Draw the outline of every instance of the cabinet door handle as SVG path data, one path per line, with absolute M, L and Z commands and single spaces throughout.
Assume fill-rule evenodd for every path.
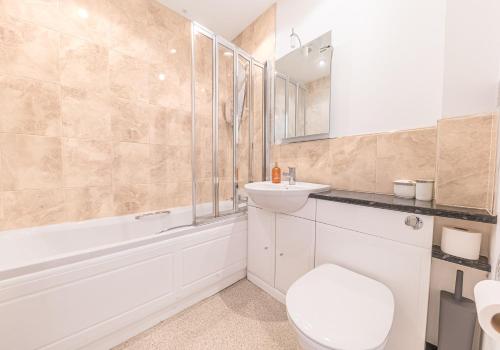
M 281 256 L 282 256 L 285 254 L 283 253 L 278 254 Z
M 405 220 L 405 225 L 412 227 L 414 230 L 418 230 L 423 227 L 423 220 L 417 216 L 411 215 L 412 216 L 407 216 Z
M 265 248 L 264 246 L 264 250 L 268 250 L 268 249 L 267 245 Z

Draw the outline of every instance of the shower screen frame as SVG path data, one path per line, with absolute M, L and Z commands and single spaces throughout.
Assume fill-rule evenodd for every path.
M 262 116 L 262 173 L 259 180 L 266 179 L 268 160 L 267 146 L 269 145 L 268 138 L 268 88 L 268 62 L 263 63 L 255 59 L 249 54 L 229 41 L 209 30 L 196 22 L 191 22 L 191 99 L 192 121 L 191 157 L 192 175 L 192 216 L 193 224 L 200 224 L 200 219 L 207 220 L 226 215 L 237 213 L 246 210 L 246 206 L 242 208 L 237 188 L 238 184 L 237 173 L 238 148 L 237 144 L 239 127 L 238 108 L 238 82 L 239 58 L 247 59 L 249 66 L 247 89 L 245 93 L 248 100 L 243 102 L 242 113 L 244 113 L 245 106 L 248 102 L 248 138 L 249 142 L 248 163 L 248 182 L 253 182 L 253 158 L 254 146 L 253 142 L 254 118 L 254 85 L 253 70 L 255 66 L 262 70 L 262 108 L 260 112 Z M 211 137 L 212 145 L 212 214 L 208 216 L 197 216 L 197 178 L 196 149 L 197 141 L 196 123 L 197 119 L 196 100 L 196 52 L 195 39 L 197 32 L 212 40 L 212 133 Z M 219 206 L 219 177 L 218 160 L 219 140 L 218 136 L 219 120 L 219 49 L 220 45 L 233 53 L 233 106 L 232 110 L 233 130 L 232 144 L 233 156 L 232 180 L 233 206 L 232 210 L 221 214 Z

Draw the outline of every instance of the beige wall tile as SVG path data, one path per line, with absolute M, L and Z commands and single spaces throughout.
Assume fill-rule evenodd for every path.
M 107 186 L 111 186 L 112 165 L 113 157 L 112 146 L 111 142 L 105 141 L 70 139 L 65 138 L 63 141 L 63 172 L 64 186 L 67 187 Z
M 110 87 L 111 92 L 117 97 L 135 101 L 141 101 L 148 102 L 148 64 L 143 61 L 120 53 L 112 50 L 110 53 L 109 71 Z
M 162 107 L 156 106 L 151 106 L 150 109 L 151 113 L 150 126 L 149 140 L 151 144 L 167 144 L 167 132 L 168 110 Z
M 170 200 L 169 207 L 177 207 L 188 206 L 192 204 L 192 182 L 173 182 L 166 184 L 167 196 Z
M 168 206 L 188 205 L 191 201 L 191 89 L 190 84 L 191 62 L 190 21 L 153 0 L 2 0 L 0 6 L 0 29 L 4 34 L 0 39 L 0 174 L 1 199 L 6 191 L 21 198 L 22 192 L 39 193 L 42 199 L 34 201 L 44 206 L 46 190 L 58 190 L 64 203 L 62 215 L 52 215 L 52 204 L 48 204 L 28 222 L 23 213 L 18 221 L 10 218 L 10 228 L 130 213 Z M 211 180 L 211 157 L 204 157 L 201 169 L 207 169 L 207 185 Z M 7 210 L 7 215 L 14 215 L 16 206 L 12 204 Z M 208 118 L 204 121 L 209 138 L 211 123 Z M 208 77 L 208 66 L 202 66 L 202 73 Z M 199 149 L 204 153 L 208 145 L 202 144 Z M 210 95 L 205 96 L 208 107 Z
M 166 166 L 167 176 L 168 182 L 184 182 L 191 181 L 191 148 L 188 146 L 166 146 Z
M 190 87 L 191 85 L 190 79 L 186 78 L 190 76 L 190 71 L 182 72 L 181 68 L 186 65 L 176 64 L 176 60 L 171 59 L 166 61 L 168 63 L 158 64 L 151 64 L 149 68 L 149 100 L 151 104 L 158 105 L 166 108 L 179 109 L 185 111 L 190 111 L 191 107 Z
M 141 59 L 149 51 L 147 38 L 148 36 L 148 10 L 147 3 L 150 1 L 140 0 L 109 0 L 110 7 L 109 8 L 110 13 L 109 17 L 110 23 L 110 48 L 128 55 L 134 57 Z
M 165 145 L 150 145 L 151 169 L 151 183 L 156 184 L 166 183 L 168 181 L 167 170 L 168 164 L 171 160 L 170 154 L 167 154 L 167 149 Z
M 154 184 L 150 185 L 149 194 L 150 192 L 150 210 L 159 210 L 166 209 L 171 207 L 172 199 L 169 197 L 167 192 L 168 184 L 164 183 L 162 184 Z
M 192 136 L 192 124 L 191 113 L 180 110 L 174 109 L 166 109 L 166 143 L 169 145 L 174 145 L 191 146 Z M 202 146 L 206 148 L 206 145 Z
M 149 184 L 151 179 L 150 175 L 150 146 L 146 144 L 132 143 L 121 142 L 114 145 L 113 179 L 114 184 Z
M 171 10 L 154 1 L 148 2 L 148 18 L 147 22 L 148 26 L 148 57 L 151 63 L 161 63 L 171 59 L 177 60 L 180 62 L 190 59 L 190 21 Z M 180 67 L 186 66 L 181 64 Z
M 302 181 L 329 184 L 331 179 L 330 167 L 329 144 L 329 140 L 319 140 L 306 142 L 283 144 L 279 146 L 274 145 L 272 152 L 272 168 L 277 160 L 282 173 L 286 173 L 289 167 L 296 167 L 297 180 Z M 283 176 L 282 181 L 287 180 Z
M 0 71 L 1 73 L 47 81 L 57 82 L 59 79 L 59 42 L 60 36 L 57 32 L 26 22 L 11 20 L 0 22 L 0 31 L 4 32 L 0 39 Z
M 150 185 L 144 184 L 138 185 L 115 185 L 113 191 L 114 211 L 115 215 L 125 215 L 134 213 L 143 212 L 150 210 L 149 195 Z
M 91 91 L 102 92 L 106 92 L 108 88 L 108 49 L 106 48 L 78 38 L 65 35 L 61 37 L 60 50 L 60 82 L 63 86 Z
M 18 228 L 43 225 L 66 221 L 64 206 L 64 195 L 62 189 L 53 189 L 51 190 L 31 190 L 8 192 L 3 192 L 3 197 L 4 229 Z
M 82 38 L 103 46 L 109 46 L 109 40 L 110 23 L 109 18 L 109 5 L 108 1 L 98 0 L 64 0 L 59 2 L 60 21 L 59 28 L 62 33 L 68 34 Z
M 56 30 L 60 29 L 60 21 L 59 0 L 43 0 L 39 1 L 27 0 L 2 0 L 2 4 L 5 12 L 8 16 L 16 19 L 30 22 L 38 26 L 41 26 Z
M 64 203 L 66 214 L 66 220 L 73 221 L 88 220 L 88 219 L 104 217 L 113 215 L 113 194 L 110 186 L 104 187 L 95 187 L 73 188 L 64 190 Z
M 440 204 L 486 208 L 491 207 L 491 198 L 489 192 L 492 188 L 491 183 L 495 177 L 490 164 L 492 160 L 492 153 L 496 147 L 496 132 L 492 131 L 496 123 L 492 114 L 470 117 L 442 119 L 438 122 L 438 147 L 437 188 L 436 199 Z
M 134 103 L 127 100 L 114 98 L 111 103 L 111 121 L 113 137 L 114 141 L 138 142 L 145 143 L 149 143 L 149 138 L 151 118 L 151 110 L 148 105 L 140 103 Z
M 276 38 L 275 40 L 276 16 L 276 5 L 273 5 L 256 20 L 254 27 L 253 49 L 252 53 L 257 60 L 264 62 L 269 59 L 274 59 L 275 47 Z
M 58 85 L 29 79 L 17 78 L 6 76 L 0 76 L 0 123 L 1 131 L 6 132 L 31 134 L 49 136 L 59 136 L 61 131 L 60 94 L 60 90 Z
M 269 59 L 273 59 L 275 55 L 275 44 L 276 40 L 275 36 L 276 20 L 276 5 L 273 5 L 242 31 L 233 41 L 235 44 L 251 54 L 258 60 L 264 62 Z
M 61 138 L 8 134 L 3 134 L 1 137 L 1 148 L 2 154 L 1 175 L 2 189 L 5 191 L 29 189 L 47 189 L 58 188 L 62 186 L 62 171 Z
M 297 179 L 300 181 L 304 181 L 316 183 L 329 184 L 331 177 L 331 166 L 329 152 L 329 140 L 319 140 L 321 141 L 304 142 L 298 150 L 298 157 Z M 289 171 L 286 168 L 282 171 Z
M 498 152 L 497 147 L 498 141 L 497 143 L 498 133 L 499 113 L 497 112 L 493 114 L 492 129 L 491 141 L 489 163 L 489 171 L 488 190 L 486 208 L 492 212 L 495 212 L 495 199 L 496 175 L 497 156 Z
M 393 194 L 393 181 L 397 179 L 434 179 L 435 174 L 436 152 L 436 128 L 429 128 L 382 134 L 377 135 L 377 159 L 376 182 L 376 192 L 381 193 Z
M 109 45 L 109 21 L 107 17 L 109 15 L 108 2 L 101 0 L 40 0 L 36 1 L 30 0 L 3 0 L 3 5 L 7 14 L 13 18 L 33 23 L 37 25 L 52 29 L 59 32 L 72 35 L 104 45 Z
M 63 137 L 80 138 L 102 140 L 112 140 L 111 128 L 110 99 L 107 93 L 102 94 L 89 91 L 63 87 L 61 93 L 61 110 L 63 126 Z
M 353 191 L 368 192 L 375 192 L 376 188 L 376 172 L 377 150 L 377 136 L 373 135 L 365 136 L 352 136 L 339 138 L 330 140 L 331 178 L 331 184 L 333 188 Z

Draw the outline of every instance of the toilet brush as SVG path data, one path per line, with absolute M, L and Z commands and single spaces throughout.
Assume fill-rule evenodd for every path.
M 438 350 L 471 350 L 473 342 L 475 325 L 476 325 L 476 311 L 475 302 L 462 296 L 463 282 L 463 271 L 457 270 L 455 286 L 455 291 L 452 293 L 445 291 L 440 291 L 440 308 L 439 323 Z

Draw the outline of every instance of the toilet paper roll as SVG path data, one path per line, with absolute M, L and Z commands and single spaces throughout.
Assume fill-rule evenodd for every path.
M 500 282 L 492 280 L 484 280 L 475 285 L 474 292 L 475 300 L 479 323 L 484 332 L 487 334 L 497 342 L 500 342 Z
M 464 229 L 449 227 L 443 227 L 441 242 L 441 247 L 442 251 L 448 254 L 471 260 L 478 260 L 480 255 L 481 240 L 482 236 L 481 233 L 471 232 Z

